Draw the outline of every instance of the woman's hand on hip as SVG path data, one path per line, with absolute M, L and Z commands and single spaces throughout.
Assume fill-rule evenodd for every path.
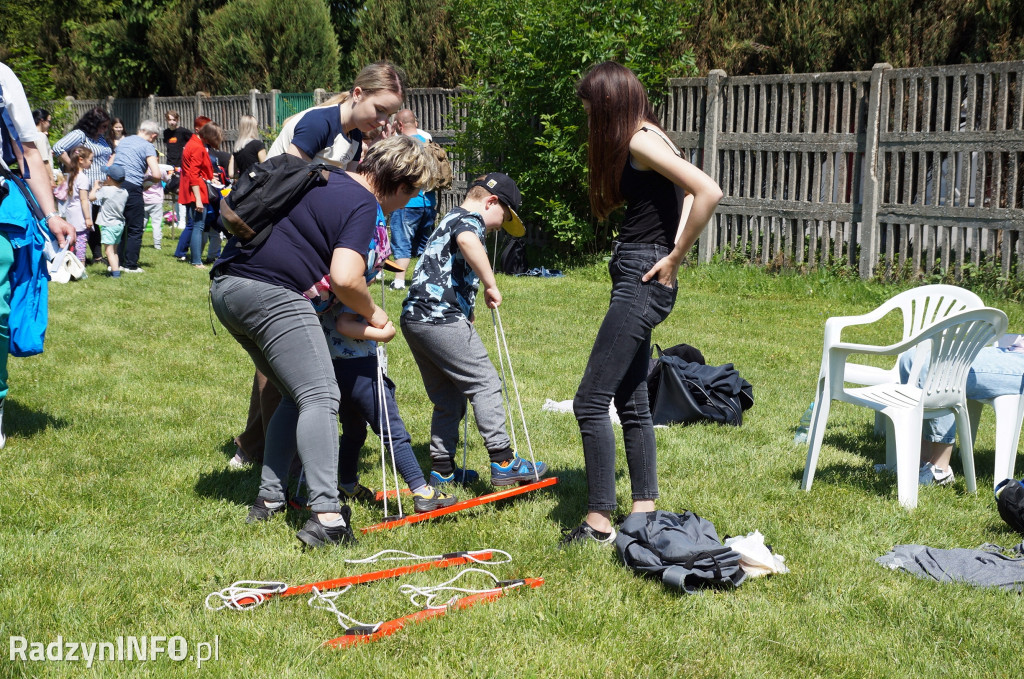
M 677 276 L 680 263 L 676 261 L 670 256 L 666 256 L 659 260 L 642 278 L 643 283 L 654 279 L 661 284 L 667 287 L 674 288 L 677 282 Z

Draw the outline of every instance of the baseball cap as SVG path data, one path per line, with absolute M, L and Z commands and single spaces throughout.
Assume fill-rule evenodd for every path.
M 105 168 L 106 175 L 110 178 L 120 182 L 125 180 L 125 172 L 123 166 L 114 164 Z
M 525 235 L 525 226 L 516 211 L 521 207 L 522 198 L 516 183 L 506 174 L 498 172 L 492 172 L 473 182 L 472 187 L 481 186 L 497 197 L 502 204 L 509 209 L 512 219 L 503 223 L 503 227 L 511 236 L 518 237 Z

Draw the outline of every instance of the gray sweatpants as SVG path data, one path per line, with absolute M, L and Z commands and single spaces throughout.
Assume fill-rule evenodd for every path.
M 437 324 L 409 321 L 403 316 L 400 323 L 402 331 L 421 373 L 427 394 L 434 406 L 432 416 L 430 454 L 435 469 L 446 470 L 457 452 L 459 426 L 465 414 L 467 397 L 472 404 L 478 430 L 493 461 L 509 459 L 510 440 L 506 432 L 500 379 L 473 325 L 465 319 L 445 324 Z
M 310 495 L 310 507 L 315 513 L 336 512 L 340 509 L 337 481 L 338 449 L 338 411 L 340 394 L 329 352 L 320 323 L 309 301 L 296 292 L 264 282 L 221 274 L 211 283 L 211 299 L 214 312 L 230 333 L 249 354 L 255 365 L 282 393 L 282 401 L 268 424 L 259 496 L 270 501 L 284 501 L 290 464 L 296 452 L 302 462 Z

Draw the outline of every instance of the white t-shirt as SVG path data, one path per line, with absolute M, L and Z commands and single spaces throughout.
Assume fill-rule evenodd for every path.
M 3 90 L 3 97 L 7 112 L 10 116 L 21 142 L 31 142 L 38 145 L 44 135 L 37 129 L 22 85 L 11 69 L 5 63 L 0 63 L 0 86 Z
M 292 143 L 298 126 L 308 114 L 312 114 L 318 121 L 317 130 L 329 130 L 328 137 L 315 139 L 320 147 L 313 160 L 332 164 L 344 168 L 352 161 L 356 159 L 356 155 L 361 149 L 361 133 L 355 130 L 348 137 L 341 131 L 340 108 L 336 103 L 328 106 L 315 107 L 297 114 L 287 121 L 267 154 L 268 158 L 284 154 Z M 311 137 L 317 135 L 306 135 Z

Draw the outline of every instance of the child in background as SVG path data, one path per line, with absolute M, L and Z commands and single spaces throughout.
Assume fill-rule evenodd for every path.
M 81 262 L 85 262 L 88 232 L 93 228 L 92 215 L 92 208 L 89 197 L 91 187 L 89 179 L 84 170 L 91 168 L 94 155 L 90 149 L 83 145 L 73 148 L 69 154 L 71 160 L 69 173 L 67 179 L 69 189 L 65 209 L 65 219 L 76 228 L 75 254 Z
M 466 411 L 466 399 L 472 402 L 477 426 L 490 456 L 491 484 L 498 487 L 532 481 L 548 472 L 544 462 L 534 464 L 516 455 L 506 431 L 500 379 L 474 327 L 474 305 L 479 281 L 483 282 L 487 307 L 495 310 L 502 300 L 484 245 L 485 234 L 503 228 L 514 236 L 522 236 L 526 230 L 515 211 L 521 205 L 521 195 L 513 179 L 496 171 L 473 181 L 463 203 L 447 214 L 429 238 L 415 271 L 401 316 L 401 328 L 423 378 L 427 393 L 434 406 L 431 429 L 432 483 L 471 483 L 479 475 L 454 466 L 460 423 Z
M 106 168 L 107 180 L 101 187 L 98 181 L 89 198 L 98 202 L 101 207 L 96 219 L 101 233 L 101 242 L 104 248 L 112 277 L 117 278 L 121 276 L 117 248 L 124 230 L 124 209 L 129 193 L 121 186 L 125 178 L 123 166 L 111 165 Z
M 151 225 L 154 250 L 162 250 L 162 235 L 164 192 L 164 181 L 168 181 L 173 170 L 170 166 L 162 165 L 162 177 L 153 177 L 150 170 L 147 170 L 143 184 L 143 200 L 145 212 Z
M 339 452 L 339 481 L 343 499 L 375 501 L 375 492 L 358 482 L 358 455 L 366 439 L 367 423 L 393 454 L 396 466 L 412 493 L 415 512 L 425 512 L 455 504 L 457 498 L 427 484 L 411 446 L 411 439 L 399 414 L 395 398 L 395 384 L 384 375 L 384 394 L 385 422 L 381 427 L 380 394 L 377 379 L 378 368 L 377 343 L 391 341 L 396 330 L 391 322 L 381 329 L 369 326 L 365 319 L 340 303 L 334 303 L 322 317 L 322 326 L 325 331 L 341 396 L 339 415 L 342 428 Z M 390 251 L 383 214 L 379 212 L 377 230 L 367 258 L 366 278 L 368 283 L 376 277 Z

